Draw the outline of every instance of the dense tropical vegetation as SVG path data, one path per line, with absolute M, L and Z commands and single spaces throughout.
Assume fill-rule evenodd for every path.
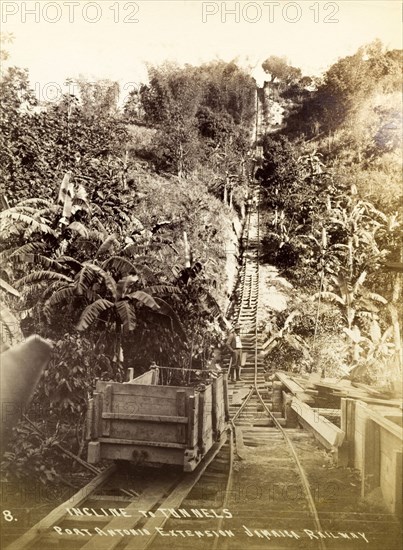
M 154 361 L 160 365 L 185 369 L 172 371 L 173 382 L 188 383 L 187 368 L 202 369 L 209 363 L 215 346 L 223 339 L 224 315 L 235 280 L 237 263 L 236 252 L 246 189 L 246 165 L 254 107 L 254 81 L 234 63 L 217 62 L 197 67 L 149 67 L 149 82 L 131 96 L 123 109 L 119 108 L 117 84 L 103 80 L 92 84 L 83 79 L 75 82 L 76 95 L 66 94 L 55 102 L 39 103 L 30 86 L 28 72 L 10 66 L 2 75 L 1 84 L 2 243 L 0 251 L 2 264 L 2 326 L 3 346 L 12 345 L 33 332 L 54 340 L 55 353 L 43 376 L 28 415 L 34 415 L 45 435 L 46 449 L 31 437 L 32 427 L 26 420 L 17 427 L 23 437 L 6 459 L 7 467 L 21 473 L 39 469 L 38 455 L 51 456 L 55 441 L 62 441 L 75 452 L 83 453 L 85 405 L 96 378 L 124 380 L 128 366 L 140 373 Z M 45 482 L 56 475 L 49 467 L 39 474 Z
M 273 338 L 271 360 L 276 362 L 276 353 L 286 363 L 292 364 L 294 359 L 305 360 L 310 369 L 325 369 L 327 373 L 340 377 L 344 375 L 391 389 L 393 380 L 399 384 L 402 369 L 400 336 L 401 316 L 398 312 L 398 303 L 401 290 L 401 274 L 391 271 L 401 265 L 402 209 L 401 164 L 401 102 L 400 98 L 402 51 L 385 51 L 379 41 L 358 50 L 356 54 L 340 60 L 328 70 L 321 81 L 314 83 L 304 78 L 284 89 L 284 82 L 291 71 L 281 70 L 270 91 L 285 108 L 286 115 L 282 129 L 263 138 L 264 160 L 257 174 L 264 188 L 267 229 L 264 246 L 265 260 L 278 266 L 300 289 L 299 297 L 279 321 L 279 326 L 287 326 L 288 344 L 283 337 L 281 346 Z M 314 295 L 312 300 L 303 299 L 310 295 Z M 303 345 L 294 339 L 303 338 Z

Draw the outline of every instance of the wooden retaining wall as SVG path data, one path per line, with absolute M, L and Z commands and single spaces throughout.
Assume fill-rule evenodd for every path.
M 375 489 L 380 488 L 386 505 L 391 512 L 397 515 L 402 515 L 402 454 L 403 432 L 401 425 L 401 411 L 393 407 L 372 406 L 361 401 L 347 398 L 342 398 L 341 403 L 341 426 L 345 433 L 344 453 L 339 456 L 341 462 L 361 471 L 361 494 L 363 498 Z

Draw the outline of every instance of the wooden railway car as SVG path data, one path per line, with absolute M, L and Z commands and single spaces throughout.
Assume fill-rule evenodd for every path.
M 148 372 L 125 383 L 98 381 L 93 397 L 89 402 L 87 417 L 88 463 L 95 464 L 103 459 L 135 461 L 140 460 L 147 464 L 160 464 L 181 465 L 185 471 L 193 471 L 216 441 L 223 436 L 228 418 L 228 391 L 226 375 L 220 375 L 213 380 L 197 388 L 159 385 L 159 368 L 153 368 Z

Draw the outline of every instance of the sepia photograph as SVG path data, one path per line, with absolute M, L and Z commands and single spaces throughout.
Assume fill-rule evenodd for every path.
M 202 1 L 198 0 L 3 0 L 0 6 L 0 462 L 0 550 L 402 550 L 403 361 L 402 352 L 403 208 L 402 153 L 403 7 L 399 0 Z

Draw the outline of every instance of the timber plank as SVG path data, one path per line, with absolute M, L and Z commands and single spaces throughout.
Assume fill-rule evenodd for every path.
M 132 445 L 159 447 L 163 447 L 176 448 L 181 449 L 186 448 L 186 444 L 173 442 L 148 441 L 144 440 L 138 440 L 111 438 L 100 438 L 99 441 L 101 443 L 113 444 L 122 445 Z
M 291 407 L 305 423 L 313 434 L 318 439 L 329 448 L 338 447 L 342 444 L 345 435 L 344 432 L 318 413 L 317 410 L 312 409 L 311 407 L 294 396 L 291 405 Z
M 124 517 L 114 517 L 104 529 L 128 529 L 135 528 L 136 524 L 145 517 L 139 511 L 147 511 L 154 507 L 165 493 L 170 490 L 173 485 L 177 480 L 177 476 L 173 478 L 162 480 L 148 488 L 143 492 L 139 498 L 129 504 L 125 509 L 126 514 L 131 516 L 130 518 Z M 81 550 L 112 550 L 122 542 L 121 537 L 106 537 L 101 535 L 97 535 L 92 538 L 83 546 Z
M 32 544 L 38 536 L 44 536 L 46 532 L 63 519 L 66 514 L 66 508 L 70 508 L 79 507 L 88 497 L 96 489 L 104 483 L 115 470 L 116 466 L 114 465 L 104 471 L 90 482 L 73 496 L 56 508 L 49 514 L 34 526 L 21 537 L 16 540 L 7 547 L 7 550 L 23 550 L 21 549 L 32 547 Z
M 102 419 L 121 420 L 129 420 L 134 421 L 166 423 L 187 424 L 188 420 L 187 416 L 176 416 L 158 415 L 136 414 L 131 414 L 115 413 L 106 412 L 102 413 Z

